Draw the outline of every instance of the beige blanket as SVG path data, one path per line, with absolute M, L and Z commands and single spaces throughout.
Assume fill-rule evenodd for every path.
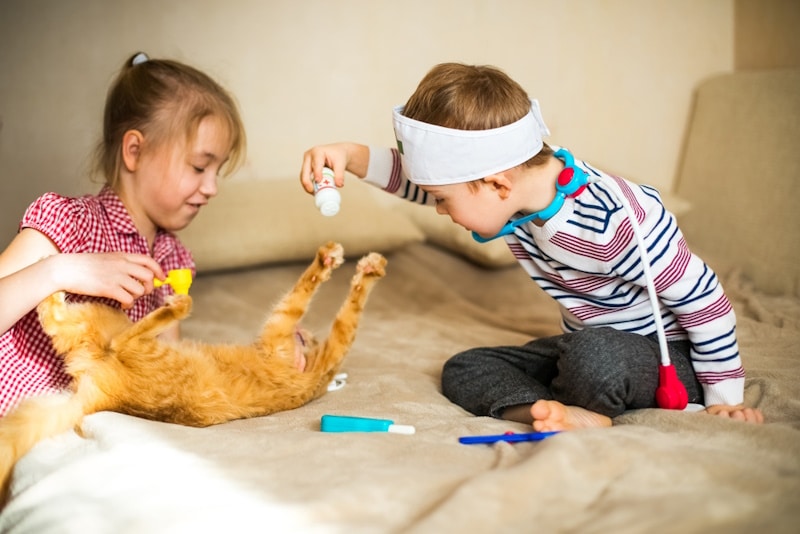
M 458 444 L 458 436 L 529 430 L 523 425 L 470 415 L 441 396 L 439 380 L 442 363 L 452 354 L 475 345 L 522 343 L 531 337 L 558 333 L 555 305 L 517 268 L 485 270 L 427 244 L 413 244 L 390 255 L 387 277 L 375 288 L 354 346 L 345 363 L 347 386 L 299 409 L 205 429 L 183 428 L 105 412 L 88 417 L 83 425 L 84 439 L 71 432 L 42 443 L 20 462 L 14 476 L 14 499 L 0 516 L 0 531 L 5 533 L 180 532 L 591 532 L 797 532 L 800 516 L 800 301 L 796 298 L 764 296 L 749 288 L 735 273 L 717 268 L 736 307 L 741 348 L 747 372 L 746 402 L 763 409 L 767 422 L 762 426 L 747 425 L 698 414 L 653 410 L 632 411 L 616 419 L 613 428 L 561 433 L 542 442 L 472 446 Z M 192 289 L 196 312 L 184 325 L 184 336 L 216 341 L 249 342 L 272 304 L 289 287 L 306 265 L 298 263 L 198 277 Z M 385 418 L 416 427 L 416 435 L 377 433 L 321 433 L 318 427 L 323 413 Z M 348 261 L 321 290 L 307 318 L 306 325 L 324 332 L 343 297 L 354 265 Z

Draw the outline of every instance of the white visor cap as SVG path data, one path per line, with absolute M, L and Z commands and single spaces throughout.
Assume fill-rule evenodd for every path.
M 403 171 L 411 182 L 418 185 L 446 185 L 466 182 L 482 178 L 514 167 L 526 161 L 538 153 L 543 148 L 543 137 L 550 133 L 543 120 L 537 100 L 532 99 L 530 112 L 516 122 L 497 128 L 486 130 L 461 130 L 442 127 L 411 119 L 402 115 L 404 105 L 393 108 L 393 123 L 398 149 L 401 155 Z

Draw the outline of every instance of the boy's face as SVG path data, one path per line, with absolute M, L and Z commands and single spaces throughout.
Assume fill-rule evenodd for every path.
M 436 199 L 436 210 L 438 214 L 449 216 L 453 222 L 484 237 L 491 237 L 497 234 L 509 219 L 516 211 L 493 185 L 479 180 L 477 189 L 471 188 L 468 183 L 464 183 L 436 186 L 420 186 L 421 189 Z

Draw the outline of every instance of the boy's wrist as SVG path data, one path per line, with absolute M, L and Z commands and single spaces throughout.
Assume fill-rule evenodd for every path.
M 363 180 L 384 190 L 389 185 L 390 179 L 392 174 L 394 159 L 391 149 L 370 146 L 365 148 L 366 150 L 368 165 Z
M 356 143 L 348 143 L 346 147 L 347 159 L 347 170 L 359 178 L 364 179 L 368 172 L 370 161 L 370 149 L 368 146 Z

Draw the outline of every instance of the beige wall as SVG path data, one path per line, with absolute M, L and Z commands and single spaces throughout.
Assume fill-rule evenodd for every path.
M 211 74 L 238 95 L 249 135 L 249 158 L 239 176 L 266 179 L 296 175 L 303 150 L 313 144 L 348 139 L 387 145 L 392 142 L 390 107 L 405 101 L 426 71 L 435 63 L 450 60 L 501 66 L 539 100 L 554 143 L 568 146 L 582 158 L 636 180 L 670 190 L 675 174 L 694 87 L 704 78 L 733 69 L 734 0 L 407 0 L 403 2 L 384 0 L 210 0 L 111 2 L 104 0 L 3 0 L 0 4 L 0 247 L 10 240 L 25 206 L 46 189 L 71 194 L 95 190 L 86 179 L 87 157 L 98 135 L 106 86 L 124 58 L 137 49 L 190 62 Z

